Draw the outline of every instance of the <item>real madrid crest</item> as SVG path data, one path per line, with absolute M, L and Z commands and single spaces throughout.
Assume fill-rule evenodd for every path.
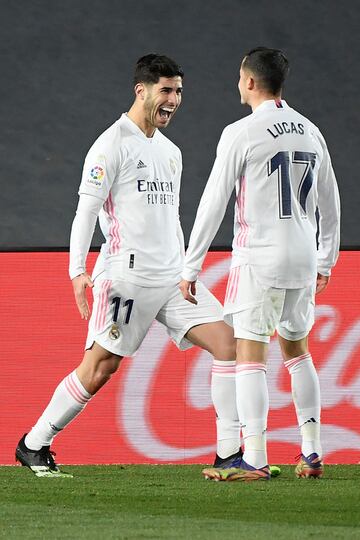
M 119 338 L 120 336 L 120 332 L 119 327 L 117 324 L 113 324 L 110 329 L 109 334 L 110 339 L 115 340 Z

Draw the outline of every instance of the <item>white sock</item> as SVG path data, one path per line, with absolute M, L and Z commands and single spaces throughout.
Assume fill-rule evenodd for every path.
M 302 438 L 301 452 L 306 458 L 313 453 L 316 453 L 321 459 L 322 455 L 322 450 L 320 438 L 320 423 L 315 421 L 313 418 L 300 427 Z
M 315 452 L 321 457 L 322 453 L 320 438 L 320 420 L 321 408 L 319 379 L 315 368 L 313 364 L 311 354 L 307 353 L 300 356 L 296 357 L 284 362 L 290 374 L 291 378 L 292 393 L 298 421 L 300 427 L 302 438 L 302 453 L 307 456 Z
M 267 417 L 269 408 L 269 401 L 266 377 L 266 365 L 259 363 L 253 363 L 243 364 L 236 365 L 236 388 L 238 413 L 243 434 L 245 450 L 244 453 L 244 461 L 255 468 L 260 468 L 267 465 L 266 436 Z
M 85 389 L 81 383 L 75 371 L 63 379 L 56 389 L 48 405 L 41 416 L 28 434 L 25 439 L 25 444 L 29 449 L 38 450 L 43 446 L 51 445 L 54 437 L 82 411 L 89 400 L 92 396 Z
M 223 459 L 237 452 L 240 447 L 240 426 L 237 409 L 236 400 L 235 369 L 236 361 L 224 361 L 213 359 L 211 383 L 211 394 L 212 400 L 216 413 L 217 441 L 217 455 Z

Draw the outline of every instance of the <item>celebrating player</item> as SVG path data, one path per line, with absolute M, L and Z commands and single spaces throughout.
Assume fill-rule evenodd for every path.
M 184 260 L 184 241 L 178 213 L 182 159 L 180 150 L 157 129 L 167 127 L 181 103 L 183 71 L 174 61 L 165 56 L 150 54 L 138 60 L 135 71 L 135 100 L 128 113 L 123 115 L 96 140 L 86 157 L 79 193 L 79 202 L 71 233 L 69 271 L 78 308 L 83 319 L 88 319 L 90 312 L 86 297 L 86 287 L 93 287 L 94 299 L 84 357 L 80 365 L 60 382 L 44 412 L 30 432 L 22 437 L 16 449 L 16 459 L 39 476 L 60 476 L 64 474 L 55 463 L 50 447 L 54 437 L 72 421 L 118 368 L 122 357 L 133 355 L 139 347 L 154 319 L 165 325 L 171 337 L 181 350 L 196 344 L 209 351 L 214 357 L 212 395 L 217 414 L 217 428 L 218 438 L 216 464 L 226 463 L 226 458 L 241 455 L 239 425 L 236 406 L 235 377 L 235 342 L 232 329 L 223 321 L 222 306 L 203 285 L 198 284 L 198 306 L 185 303 L 178 287 Z M 86 271 L 86 260 L 98 215 L 105 240 L 91 278 Z
M 290 373 L 295 406 L 302 437 L 301 456 L 296 468 L 297 477 L 319 477 L 323 474 L 322 453 L 320 441 L 320 395 L 318 378 L 308 347 L 308 335 L 314 321 L 314 295 L 325 289 L 338 256 L 340 207 L 337 185 L 325 141 L 317 127 L 282 100 L 282 87 L 288 71 L 288 62 L 282 51 L 260 47 L 250 51 L 243 59 L 240 70 L 239 89 L 242 103 L 252 107 L 252 114 L 226 127 L 219 141 L 216 159 L 198 209 L 189 244 L 180 286 L 185 299 L 195 303 L 195 284 L 208 248 L 222 220 L 232 191 L 236 188 L 233 252 L 224 310 L 225 320 L 233 326 L 237 344 L 236 387 L 238 414 L 244 438 L 245 453 L 224 466 L 203 470 L 205 477 L 218 480 L 256 480 L 269 478 L 266 444 L 266 432 L 269 403 L 266 381 L 266 358 L 270 336 L 277 330 L 285 365 Z M 316 241 L 317 227 L 316 208 L 320 214 L 318 247 Z

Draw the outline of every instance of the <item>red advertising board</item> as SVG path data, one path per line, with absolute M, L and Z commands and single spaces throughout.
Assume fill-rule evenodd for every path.
M 215 420 L 210 398 L 211 356 L 196 347 L 180 353 L 169 339 L 163 327 L 155 322 L 136 356 L 124 359 L 119 370 L 112 379 L 87 406 L 83 413 L 58 436 L 54 444 L 60 463 L 72 464 L 135 463 L 208 463 L 212 461 L 215 448 Z M 2 291 L 0 308 L 1 322 L 0 464 L 13 464 L 15 446 L 21 435 L 33 425 L 46 405 L 55 387 L 78 363 L 82 357 L 87 325 L 78 315 L 67 273 L 67 253 L 1 253 L 0 258 Z M 322 441 L 326 463 L 359 463 L 360 458 L 360 285 L 357 278 L 360 261 L 360 252 L 342 252 L 328 289 L 317 298 L 316 321 L 310 341 L 312 354 L 319 373 L 322 392 Z M 273 463 L 292 463 L 299 450 L 299 435 L 291 396 L 289 376 L 282 362 L 277 342 L 273 339 L 270 345 L 268 379 L 271 407 L 268 426 L 269 460 Z M 208 255 L 202 277 L 203 282 L 223 301 L 230 258 L 229 253 L 213 252 Z M 94 263 L 96 254 L 91 253 L 89 262 Z

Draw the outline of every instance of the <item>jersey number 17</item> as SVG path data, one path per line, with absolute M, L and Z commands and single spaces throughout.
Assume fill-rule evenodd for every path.
M 298 151 L 292 152 L 285 151 L 279 152 L 268 161 L 268 177 L 277 171 L 278 185 L 279 213 L 279 219 L 288 219 L 292 217 L 292 200 L 291 193 L 292 165 L 305 165 L 305 169 L 299 184 L 297 191 L 296 199 L 300 205 L 303 213 L 306 215 L 306 200 L 313 183 L 313 172 L 316 160 L 316 154 L 308 152 L 302 152 Z

